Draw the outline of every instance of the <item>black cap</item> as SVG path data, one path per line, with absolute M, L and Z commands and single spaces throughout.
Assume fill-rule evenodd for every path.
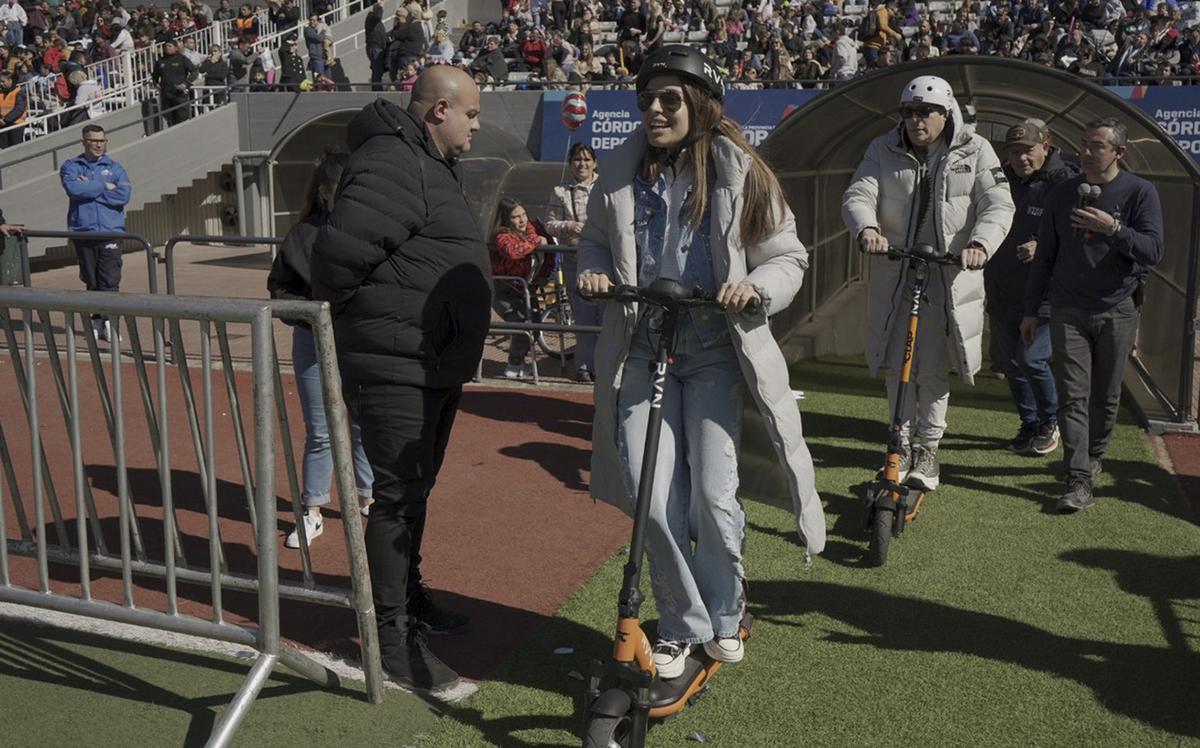
M 719 101 L 723 100 L 724 90 L 723 82 L 714 62 L 697 50 L 687 45 L 674 44 L 661 47 L 646 58 L 641 65 L 636 81 L 637 92 L 644 90 L 651 78 L 661 74 L 675 74 L 699 84 L 702 88 Z

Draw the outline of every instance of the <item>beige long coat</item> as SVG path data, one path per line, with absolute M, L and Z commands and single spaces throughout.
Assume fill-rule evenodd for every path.
M 717 137 L 712 147 L 716 181 L 710 196 L 711 252 L 716 283 L 746 281 L 759 289 L 771 314 L 788 306 L 800 288 L 808 262 L 807 251 L 796 235 L 794 215 L 785 206 L 775 234 L 752 247 L 742 247 L 738 229 L 743 207 L 743 192 L 751 158 L 725 137 Z M 811 553 L 820 553 L 825 546 L 826 530 L 822 506 L 815 488 L 812 458 L 804 440 L 800 415 L 790 387 L 787 365 L 764 319 L 732 314 L 728 319 L 743 375 L 765 424 L 791 496 L 799 534 Z M 615 283 L 637 285 L 638 261 L 634 230 L 634 180 L 647 142 L 641 128 L 602 162 L 598 184 L 591 193 L 586 226 L 580 240 L 579 270 L 606 272 Z M 618 397 L 623 369 L 638 317 L 637 305 L 608 302 L 596 351 L 595 413 L 590 488 L 592 496 L 631 512 L 635 501 L 618 452 Z

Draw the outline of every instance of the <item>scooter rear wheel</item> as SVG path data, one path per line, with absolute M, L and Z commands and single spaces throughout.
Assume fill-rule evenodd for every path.
M 887 560 L 889 543 L 891 538 L 895 515 L 895 510 L 876 506 L 872 520 L 870 542 L 868 552 L 869 562 L 874 566 L 883 566 Z
M 594 714 L 589 718 L 582 748 L 626 748 L 630 745 L 629 736 L 629 714 L 616 717 Z

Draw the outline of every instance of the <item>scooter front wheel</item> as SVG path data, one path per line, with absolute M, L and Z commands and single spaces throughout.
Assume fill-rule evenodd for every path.
M 871 527 L 871 534 L 868 552 L 869 563 L 874 566 L 882 566 L 886 563 L 895 515 L 895 510 L 876 506 L 874 510 Z
M 600 694 L 591 705 L 586 724 L 583 744 L 583 748 L 629 748 L 632 743 L 632 715 L 630 711 L 632 700 L 628 692 L 621 689 L 610 689 Z
M 628 715 L 614 717 L 593 714 L 589 719 L 583 743 L 583 748 L 626 748 L 630 745 L 629 736 L 630 721 Z

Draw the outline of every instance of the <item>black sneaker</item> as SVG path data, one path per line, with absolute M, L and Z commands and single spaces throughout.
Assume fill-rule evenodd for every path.
M 1031 454 L 1033 442 L 1039 431 L 1038 425 L 1022 424 L 1016 436 L 1010 441 L 1008 446 L 1010 450 L 1018 454 Z
M 940 483 L 939 474 L 940 470 L 937 455 L 937 446 L 916 445 L 912 449 L 912 467 L 908 474 L 906 484 L 919 488 L 925 491 L 935 491 Z
M 1096 502 L 1089 480 L 1076 479 L 1070 482 L 1067 492 L 1061 496 L 1056 505 L 1056 510 L 1061 513 L 1072 513 L 1093 506 Z
M 1035 435 L 1031 440 L 1030 449 L 1035 455 L 1047 455 L 1058 448 L 1060 435 L 1056 421 L 1049 421 L 1038 426 Z M 1093 478 L 1098 473 L 1093 472 Z M 1093 462 L 1098 464 L 1098 460 Z
M 407 611 L 409 616 L 423 626 L 429 633 L 438 635 L 463 633 L 467 630 L 470 620 L 468 616 L 445 609 L 435 604 L 427 586 L 422 584 L 409 594 Z
M 406 631 L 395 625 L 380 627 L 380 643 L 383 668 L 395 682 L 407 689 L 420 692 L 434 692 L 452 689 L 459 684 L 459 676 L 430 650 L 422 627 L 412 626 Z

